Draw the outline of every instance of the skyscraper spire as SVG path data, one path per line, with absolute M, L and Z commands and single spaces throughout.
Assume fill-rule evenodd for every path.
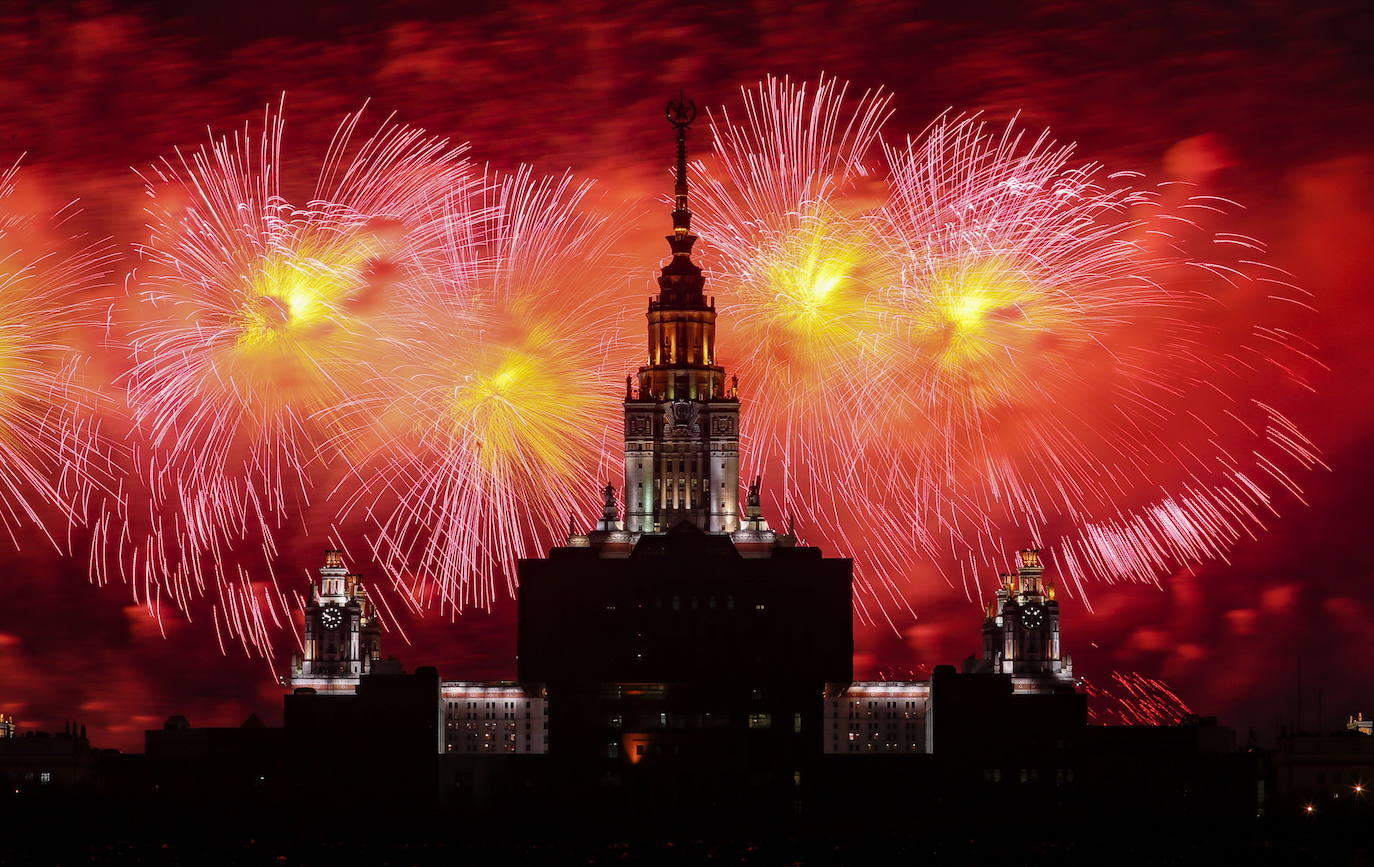
M 696 239 L 690 232 L 691 214 L 688 202 L 688 169 L 686 145 L 687 131 L 697 114 L 696 104 L 681 94 L 667 104 L 665 115 L 676 131 L 677 141 L 677 152 L 674 208 L 672 215 L 674 233 L 667 237 L 674 258 L 663 269 L 663 275 L 698 277 L 701 272 L 690 260 L 691 249 Z M 701 288 L 698 280 L 697 286 L 681 286 L 690 291 L 693 287 L 699 293 Z
M 666 111 L 667 118 L 677 131 L 677 154 L 675 196 L 675 209 L 673 213 L 673 223 L 676 236 L 681 236 L 689 232 L 691 214 L 688 204 L 688 183 L 686 147 L 687 130 L 695 119 L 697 111 L 694 102 L 688 99 L 680 92 L 679 96 L 667 104 Z
M 708 533 L 733 533 L 739 529 L 738 478 L 738 401 L 736 389 L 726 387 L 726 370 L 715 361 L 715 311 L 713 300 L 704 295 L 704 275 L 689 257 L 696 237 L 690 233 L 691 213 L 688 202 L 687 132 L 697 113 L 695 104 L 681 95 L 667 103 L 665 115 L 676 132 L 676 169 L 672 235 L 666 236 L 673 254 L 658 278 L 659 295 L 649 299 L 647 315 L 647 362 L 638 369 L 637 380 L 627 381 L 625 400 L 625 533 L 659 533 L 685 521 Z M 607 526 L 615 523 L 608 511 Z

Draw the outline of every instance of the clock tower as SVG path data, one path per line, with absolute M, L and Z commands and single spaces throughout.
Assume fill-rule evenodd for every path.
M 1017 551 L 1017 565 L 1014 574 L 1002 574 L 993 602 L 989 605 L 983 627 L 982 660 L 970 659 L 967 670 L 1011 675 L 1016 693 L 1047 692 L 1064 683 L 1074 683 L 1071 654 L 1062 653 L 1060 627 L 1060 607 L 1053 583 L 1047 579 L 1038 548 Z
M 361 676 L 371 672 L 374 664 L 380 657 L 380 630 L 372 604 L 358 574 L 346 571 L 341 550 L 325 551 L 325 564 L 320 568 L 318 584 L 312 587 L 311 598 L 305 610 L 303 653 L 293 656 L 289 685 L 294 688 L 313 688 L 317 693 L 350 694 L 355 692 Z

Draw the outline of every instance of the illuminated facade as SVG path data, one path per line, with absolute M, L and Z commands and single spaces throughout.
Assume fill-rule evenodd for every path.
M 359 575 L 347 572 L 341 551 L 328 550 L 305 612 L 303 653 L 294 655 L 288 683 L 294 689 L 312 689 L 321 694 L 354 694 L 361 677 L 372 672 L 380 658 L 380 629 L 375 612 Z
M 983 625 L 983 648 L 981 656 L 967 658 L 964 665 L 965 674 L 1006 676 L 1010 681 L 1011 695 L 1061 695 L 1076 688 L 1070 655 L 1061 651 L 1060 610 L 1052 582 L 1045 578 L 1043 564 L 1036 549 L 1018 550 L 1016 573 L 1000 575 L 1000 584 Z M 885 681 L 830 685 L 827 690 L 823 724 L 826 734 L 825 753 L 871 755 L 931 752 L 930 720 L 932 688 L 930 681 Z
M 14 738 L 16 736 L 17 726 L 14 717 L 11 715 L 0 714 L 0 739 Z
M 830 754 L 860 754 L 873 755 L 926 752 L 926 721 L 930 692 L 929 681 L 884 682 L 880 681 L 838 685 L 827 690 L 823 725 L 825 732 L 825 753 Z
M 303 641 L 304 653 L 295 655 L 287 684 L 295 691 L 313 692 L 318 695 L 356 695 L 362 678 L 370 674 L 401 674 L 399 662 L 381 659 L 379 622 L 359 575 L 347 571 L 341 551 L 328 550 L 305 613 Z M 442 720 L 440 752 L 494 755 L 544 753 L 547 736 L 547 708 L 542 694 L 530 694 L 512 682 L 442 681 L 439 695 Z
M 459 682 L 442 682 L 440 689 L 444 716 L 444 752 L 451 754 L 541 754 L 545 752 L 548 730 L 547 702 L 541 694 L 529 694 L 518 684 L 511 682 Z
M 1003 573 L 993 601 L 988 607 L 983 629 L 983 646 L 981 659 L 970 658 L 965 665 L 966 672 L 1010 675 L 1016 693 L 1040 693 L 1053 692 L 1063 685 L 1075 685 L 1071 655 L 1062 651 L 1060 627 L 1060 608 L 1053 583 L 1045 578 L 1043 564 L 1038 549 L 1025 549 L 1017 552 L 1017 568 L 1013 574 Z

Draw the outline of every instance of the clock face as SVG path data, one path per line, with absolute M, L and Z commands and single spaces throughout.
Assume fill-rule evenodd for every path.
M 1027 628 L 1034 629 L 1040 628 L 1044 621 L 1044 609 L 1039 603 L 1031 603 L 1023 608 L 1022 613 L 1022 622 Z
M 343 618 L 341 610 L 336 606 L 331 605 L 323 610 L 321 614 L 321 623 L 325 628 L 330 630 L 337 629 L 342 623 Z

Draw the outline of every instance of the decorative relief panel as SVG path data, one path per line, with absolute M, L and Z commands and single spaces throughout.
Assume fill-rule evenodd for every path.
M 665 407 L 665 427 L 669 435 L 675 437 L 700 437 L 700 426 L 698 416 L 699 408 L 697 403 L 687 400 L 676 400 Z
M 652 422 L 649 416 L 645 415 L 633 415 L 626 418 L 626 435 L 630 437 L 637 437 L 646 438 L 652 435 Z
M 735 417 L 728 415 L 717 415 L 712 418 L 711 430 L 712 436 L 732 436 L 735 432 Z

